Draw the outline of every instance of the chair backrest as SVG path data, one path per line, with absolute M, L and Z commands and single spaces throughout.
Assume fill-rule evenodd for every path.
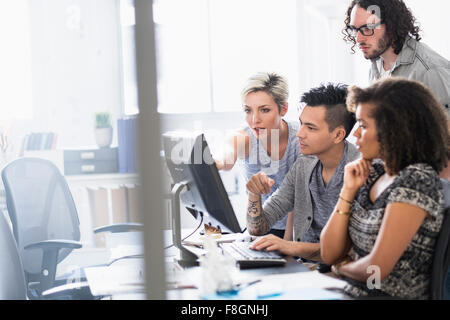
M 442 187 L 443 185 L 445 205 L 444 217 L 440 233 L 436 242 L 431 281 L 431 285 L 430 298 L 434 300 L 441 300 L 443 297 L 444 284 L 449 266 L 450 260 L 450 247 L 449 243 L 450 239 L 450 182 L 441 178 Z
M 23 267 L 19 255 L 17 246 L 9 225 L 4 215 L 0 212 L 0 300 L 22 300 L 26 299 L 26 286 Z
M 32 275 L 40 274 L 43 256 L 41 249 L 24 249 L 25 245 L 45 240 L 58 239 L 80 241 L 79 221 L 76 207 L 66 181 L 54 164 L 47 160 L 35 158 L 20 158 L 8 164 L 2 171 L 2 178 L 5 189 L 8 212 L 13 226 L 13 230 L 28 282 Z M 62 261 L 73 249 L 61 249 L 58 256 L 58 262 Z

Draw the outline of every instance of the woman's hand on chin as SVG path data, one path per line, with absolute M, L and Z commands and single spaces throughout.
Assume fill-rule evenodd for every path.
M 369 175 L 372 159 L 366 159 L 362 158 L 349 163 L 345 166 L 344 179 L 343 192 L 350 197 L 353 198 L 361 187 L 366 181 Z

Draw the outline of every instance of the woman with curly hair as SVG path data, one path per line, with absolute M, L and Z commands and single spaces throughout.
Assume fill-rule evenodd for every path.
M 447 163 L 449 156 L 450 137 L 443 108 L 428 88 L 418 82 L 400 78 L 388 78 L 377 82 L 365 89 L 351 86 L 347 100 L 347 108 L 356 114 L 358 127 L 354 134 L 362 158 L 346 165 L 343 186 L 334 211 L 320 235 L 321 251 L 323 262 L 333 265 L 332 271 L 349 282 L 344 291 L 355 296 L 392 296 L 411 299 L 428 299 L 435 243 L 442 226 L 444 204 L 443 189 L 438 173 Z
M 352 52 L 354 53 L 357 44 L 365 58 L 372 61 L 369 77 L 371 82 L 383 78 L 391 76 L 403 77 L 423 83 L 433 92 L 440 103 L 446 107 L 447 116 L 450 120 L 450 62 L 446 59 L 421 42 L 420 29 L 415 18 L 402 0 L 353 0 L 347 9 L 345 21 L 345 27 L 343 31 L 345 41 L 352 44 Z

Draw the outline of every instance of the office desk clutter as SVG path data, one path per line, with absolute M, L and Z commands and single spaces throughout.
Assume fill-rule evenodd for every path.
M 235 262 L 231 257 L 222 254 L 222 250 L 218 246 L 216 241 L 211 236 L 207 236 L 204 240 L 204 244 L 203 245 L 206 252 L 205 255 L 201 256 L 199 260 L 202 271 L 202 277 L 200 289 L 202 295 L 205 295 L 225 291 L 229 291 L 233 289 L 233 273 L 235 273 Z
M 111 296 L 118 295 L 133 294 L 133 299 L 137 298 L 134 294 L 145 293 L 145 288 L 144 267 L 142 259 L 136 259 L 130 266 L 129 261 L 125 261 L 126 265 L 120 265 L 112 267 L 91 267 L 85 269 L 87 281 L 88 281 L 91 291 L 94 296 Z
M 347 282 L 326 274 L 322 274 L 317 271 L 313 271 L 304 264 L 291 257 L 286 257 L 286 265 L 264 268 L 238 269 L 233 261 L 226 261 L 231 264 L 227 271 L 219 270 L 211 275 L 211 269 L 203 267 L 202 263 L 198 266 L 184 268 L 179 265 L 176 258 L 178 251 L 175 247 L 170 247 L 166 252 L 166 267 L 167 299 L 182 300 L 186 299 L 193 300 L 260 300 L 275 299 L 292 300 L 299 299 L 305 300 L 314 299 L 344 299 L 349 298 L 339 292 Z M 202 247 L 213 248 L 212 253 L 208 257 L 217 259 L 210 264 L 216 266 L 216 261 L 220 262 L 227 258 L 220 250 L 220 245 L 218 239 L 209 238 L 207 244 L 203 243 Z M 238 243 L 242 234 L 226 234 L 226 240 L 223 244 L 230 244 L 229 240 L 234 237 Z M 171 243 L 171 230 L 166 230 L 164 235 L 166 244 Z M 221 283 L 219 275 L 224 275 L 227 280 Z M 183 234 L 190 234 L 192 230 L 184 229 Z M 200 249 L 205 255 L 206 249 Z M 202 241 L 207 239 L 203 237 Z
M 166 261 L 167 279 L 167 299 L 220 300 L 226 299 L 237 300 L 265 300 L 270 299 L 295 300 L 348 299 L 340 291 L 347 282 L 326 274 L 322 274 L 317 271 L 312 271 L 302 263 L 297 261 L 291 257 L 287 257 L 287 263 L 282 266 L 266 268 L 246 269 L 237 269 L 234 264 L 223 263 L 226 256 L 217 250 L 215 239 L 210 239 L 205 246 L 214 248 L 208 258 L 214 258 L 211 263 L 216 269 L 205 267 L 201 261 L 201 266 L 182 268 L 172 260 L 173 256 L 169 253 Z M 227 271 L 218 266 L 219 261 L 223 265 L 227 264 Z M 200 258 L 202 262 L 204 258 Z
M 142 244 L 142 233 L 138 232 L 131 232 L 129 233 L 123 233 L 119 235 L 109 243 L 110 247 L 105 249 L 110 253 L 108 262 L 102 265 L 85 268 L 86 279 L 89 284 L 91 291 L 94 296 L 102 296 L 106 298 L 116 295 L 132 294 L 132 298 L 139 299 L 135 294 L 141 294 L 145 292 L 145 276 L 144 261 L 143 257 L 144 253 L 144 248 Z
M 237 241 L 243 241 L 248 239 L 248 243 L 252 237 L 247 234 L 243 233 L 230 233 L 210 235 L 204 234 L 201 230 L 195 233 L 188 237 L 184 239 L 182 243 L 185 245 L 195 246 L 200 247 L 204 247 L 204 242 L 207 237 L 213 240 L 219 245 L 225 243 L 231 243 Z

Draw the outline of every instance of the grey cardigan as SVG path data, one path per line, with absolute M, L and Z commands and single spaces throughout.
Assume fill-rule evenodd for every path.
M 263 213 L 267 220 L 269 229 L 266 232 L 270 230 L 270 228 L 274 223 L 282 218 L 294 209 L 293 236 L 294 241 L 300 241 L 311 226 L 313 219 L 313 211 L 311 197 L 309 188 L 309 184 L 313 170 L 319 160 L 316 156 L 310 156 L 300 155 L 284 179 L 281 185 L 264 204 L 263 209 Z M 348 163 L 361 157 L 354 144 L 348 143 L 347 154 L 345 154 L 345 162 Z

